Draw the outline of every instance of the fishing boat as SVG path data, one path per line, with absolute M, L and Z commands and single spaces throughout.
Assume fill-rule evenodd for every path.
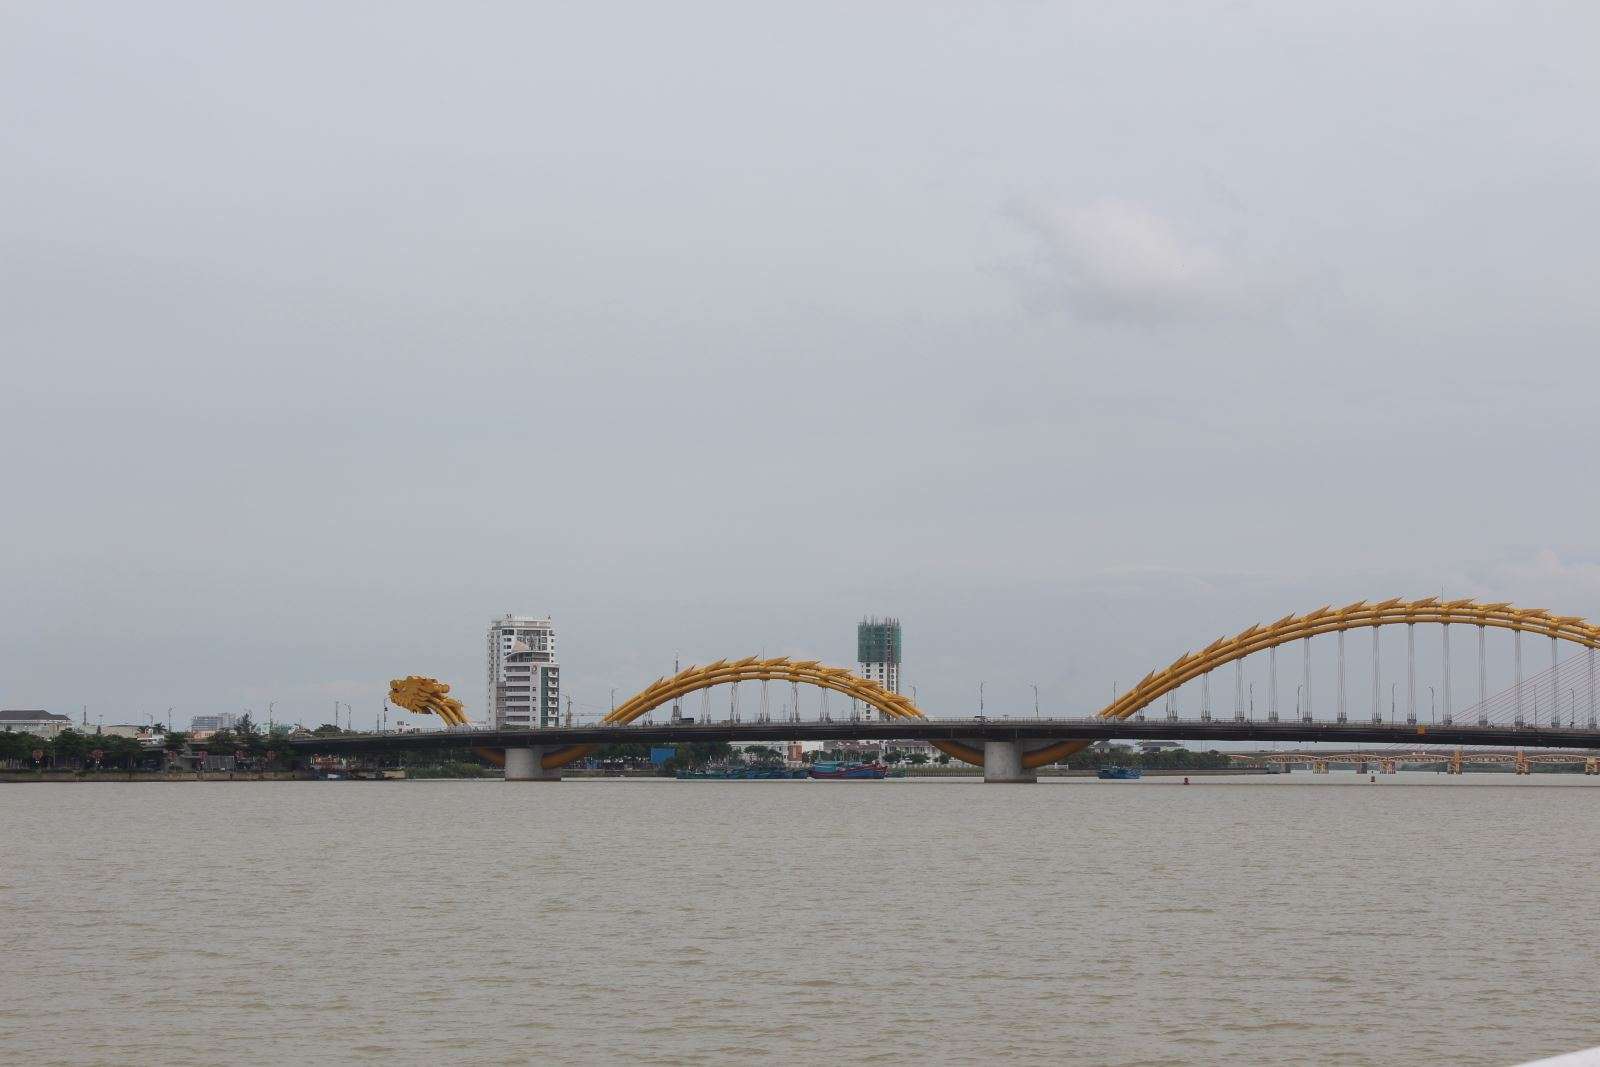
M 1097 777 L 1102 780 L 1139 780 L 1143 774 L 1139 769 L 1118 765 L 1110 765 L 1099 768 Z
M 804 770 L 791 770 L 779 764 L 756 764 L 746 766 L 724 765 L 709 767 L 702 770 L 680 770 L 675 773 L 676 780 L 785 780 L 802 779 L 806 777 Z
M 880 780 L 888 777 L 888 767 L 881 762 L 865 763 L 843 763 L 835 761 L 819 761 L 810 766 L 809 775 L 812 779 L 823 780 Z

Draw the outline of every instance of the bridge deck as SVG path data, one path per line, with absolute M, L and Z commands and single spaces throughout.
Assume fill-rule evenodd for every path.
M 1349 723 L 1318 723 L 1220 720 L 1114 720 L 1092 719 L 963 719 L 865 722 L 843 721 L 766 722 L 555 727 L 536 730 L 500 731 L 458 729 L 297 739 L 290 744 L 315 752 L 369 752 L 466 747 L 515 748 L 580 744 L 870 740 L 1038 741 L 1072 739 L 1103 740 L 1167 740 L 1206 743 L 1224 741 L 1269 743 L 1386 744 L 1517 747 L 1600 750 L 1600 731 L 1583 728 Z

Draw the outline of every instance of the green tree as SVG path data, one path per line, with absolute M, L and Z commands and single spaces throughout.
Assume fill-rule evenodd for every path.
M 677 753 L 671 762 L 674 772 L 678 769 L 693 769 L 703 767 L 710 763 L 727 761 L 732 753 L 731 745 L 726 741 L 702 743 L 682 744 L 677 746 Z
M 6 731 L 0 731 L 0 759 L 13 760 L 31 760 L 31 754 L 33 750 L 48 748 L 43 739 L 29 733 Z
M 603 763 L 612 762 L 636 763 L 649 761 L 649 745 L 637 743 L 611 744 L 600 746 L 595 753 L 594 758 Z
M 272 737 L 266 744 L 262 757 L 265 769 L 276 770 L 290 770 L 298 766 L 300 761 L 299 751 L 289 744 L 287 735 Z
M 162 748 L 167 753 L 169 760 L 181 755 L 189 741 L 189 734 L 182 731 L 169 731 L 164 737 Z
M 58 733 L 50 745 L 50 752 L 57 764 L 82 762 L 92 746 L 87 736 L 71 728 L 67 728 Z
M 258 758 L 263 754 L 266 738 L 263 729 L 253 721 L 251 715 L 247 712 L 234 724 L 234 733 L 237 746 L 245 751 L 248 757 Z
M 104 738 L 107 744 L 101 745 L 105 752 L 105 766 L 132 771 L 140 768 L 158 756 L 138 740 L 134 738 L 115 736 Z
M 311 731 L 316 737 L 329 737 L 341 735 L 344 731 L 336 725 L 325 723 Z

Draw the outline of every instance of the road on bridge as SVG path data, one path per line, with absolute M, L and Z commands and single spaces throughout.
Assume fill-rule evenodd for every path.
M 725 742 L 873 740 L 1036 741 L 1073 739 L 1098 740 L 1166 740 L 1204 743 L 1219 742 L 1438 745 L 1600 750 L 1600 731 L 1581 728 L 1456 725 L 1244 721 L 1234 720 L 1109 720 L 1096 717 L 1075 719 L 949 719 L 943 720 L 730 722 L 568 726 L 515 731 L 457 729 L 398 733 L 379 733 L 292 739 L 291 746 L 318 753 L 369 753 L 466 747 L 507 748 L 593 744 L 672 744 Z

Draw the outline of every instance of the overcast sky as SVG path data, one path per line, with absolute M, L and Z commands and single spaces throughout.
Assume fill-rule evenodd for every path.
M 849 664 L 862 614 L 897 614 L 905 623 L 906 678 L 931 714 L 970 714 L 985 680 L 990 711 L 1030 709 L 1035 682 L 1049 711 L 1088 713 L 1151 667 L 1254 622 L 1367 595 L 1478 595 L 1600 617 L 1600 495 L 1592 481 L 1599 379 L 1600 8 L 1587 2 L 930 4 L 48 3 L 0 6 L 0 452 L 4 457 L 0 704 L 122 720 L 249 708 L 315 724 L 341 699 L 370 721 L 394 675 L 437 674 L 481 714 L 486 623 L 503 611 L 554 615 L 567 691 L 591 713 L 684 661 L 788 652 Z

